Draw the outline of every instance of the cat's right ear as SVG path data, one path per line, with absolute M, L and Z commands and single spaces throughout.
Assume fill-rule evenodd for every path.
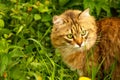
M 58 25 L 64 24 L 62 23 L 64 22 L 63 19 L 61 17 L 56 15 L 57 16 L 53 16 L 53 24 Z
M 80 19 L 82 17 L 89 17 L 90 16 L 89 11 L 90 13 L 90 9 L 88 7 L 87 9 L 83 11 L 80 15 Z

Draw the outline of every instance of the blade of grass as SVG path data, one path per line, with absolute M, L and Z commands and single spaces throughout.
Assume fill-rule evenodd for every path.
M 32 38 L 28 38 L 28 40 L 30 40 L 36 43 L 40 46 L 41 49 L 45 49 L 44 48 L 40 43 L 40 42 Z

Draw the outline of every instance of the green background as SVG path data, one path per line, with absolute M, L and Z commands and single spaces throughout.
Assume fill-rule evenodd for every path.
M 58 51 L 53 48 L 50 41 L 50 36 L 52 25 L 52 18 L 54 15 L 58 15 L 68 9 L 76 9 L 83 10 L 87 8 L 90 8 L 90 14 L 94 16 L 97 20 L 106 17 L 116 16 L 116 17 L 120 16 L 120 1 L 118 0 L 0 0 L 0 80 L 41 80 L 41 78 L 44 80 L 78 80 L 78 78 L 77 71 L 72 71 L 62 62 L 61 57 Z M 110 77 L 105 77 L 106 80 Z

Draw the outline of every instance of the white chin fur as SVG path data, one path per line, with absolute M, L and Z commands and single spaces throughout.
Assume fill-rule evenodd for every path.
M 79 48 L 80 46 L 77 44 L 74 45 L 75 48 Z
M 84 47 L 85 46 L 85 42 L 84 41 L 81 45 L 81 47 Z
M 88 44 L 87 42 L 83 42 L 81 45 L 80 47 L 78 44 L 73 45 L 75 46 L 73 47 L 81 51 L 89 50 L 93 45 L 94 41 L 91 41 L 93 42 Z
M 75 43 L 74 48 L 78 48 L 85 47 L 85 43 L 84 41 L 81 45 L 80 47 L 77 43 L 76 45 Z

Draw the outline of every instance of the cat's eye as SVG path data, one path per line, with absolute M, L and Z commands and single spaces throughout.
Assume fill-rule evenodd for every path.
M 85 36 L 87 32 L 85 31 L 87 30 L 84 30 L 81 32 L 81 36 Z
M 67 38 L 72 39 L 73 38 L 73 34 L 69 34 L 68 33 Z

